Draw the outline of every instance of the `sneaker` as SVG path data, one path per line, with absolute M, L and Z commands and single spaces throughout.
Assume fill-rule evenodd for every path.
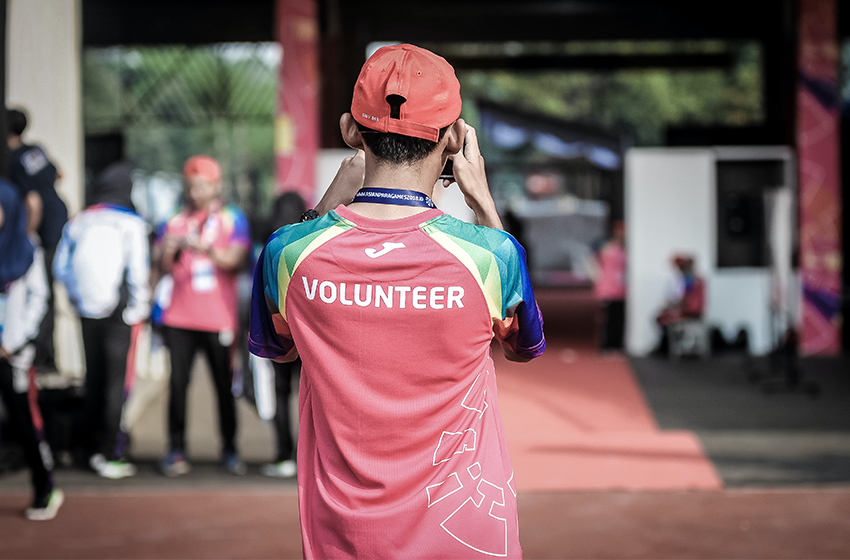
M 189 473 L 191 469 L 190 464 L 185 459 L 182 453 L 175 451 L 171 451 L 160 463 L 160 471 L 166 476 L 171 477 L 175 477 Z
M 57 515 L 59 509 L 64 501 L 64 492 L 60 489 L 54 488 L 50 494 L 45 505 L 40 507 L 36 506 L 25 509 L 25 515 L 27 519 L 36 521 L 51 520 Z
M 90 457 L 89 462 L 90 467 L 95 471 L 99 473 L 107 463 L 106 457 L 100 453 L 96 453 Z
M 269 477 L 284 478 L 295 476 L 297 473 L 297 468 L 295 460 L 287 460 L 279 462 L 264 465 L 261 470 L 262 474 Z
M 236 453 L 231 452 L 225 453 L 223 461 L 223 469 L 234 475 L 241 476 L 245 475 L 247 471 L 246 465 L 242 461 Z
M 107 461 L 97 469 L 98 474 L 102 477 L 115 480 L 134 476 L 137 471 L 135 465 L 124 461 Z

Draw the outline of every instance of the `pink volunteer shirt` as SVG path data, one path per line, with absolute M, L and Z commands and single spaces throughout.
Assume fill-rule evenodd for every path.
M 599 254 L 599 277 L 595 285 L 595 293 L 597 298 L 601 300 L 624 300 L 626 296 L 626 254 L 623 246 L 609 241 L 602 249 Z
M 275 358 L 300 354 L 303 361 L 299 408 L 298 479 L 303 543 L 305 558 L 520 558 L 515 482 L 500 414 L 491 344 L 494 336 L 522 357 L 534 358 L 545 349 L 540 312 L 534 298 L 522 248 L 505 232 L 467 224 L 434 210 L 396 220 L 374 220 L 357 215 L 343 206 L 317 220 L 283 228 L 270 238 L 256 270 L 249 346 L 256 355 Z
M 236 272 L 219 269 L 208 256 L 185 247 L 178 253 L 172 269 L 174 284 L 170 305 L 163 311 L 163 324 L 171 327 L 208 332 L 237 331 L 237 313 Z M 165 234 L 187 237 L 196 236 L 205 244 L 209 243 L 217 249 L 224 249 L 234 244 L 250 248 L 250 238 L 247 220 L 243 212 L 234 206 L 215 204 L 209 212 L 180 211 L 169 220 L 158 237 L 158 242 Z

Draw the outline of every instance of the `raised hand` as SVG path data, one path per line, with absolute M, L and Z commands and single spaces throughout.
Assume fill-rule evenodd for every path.
M 490 192 L 486 176 L 484 159 L 480 152 L 476 130 L 467 124 L 464 146 L 460 152 L 452 156 L 454 173 L 455 178 L 468 206 L 472 209 L 476 217 L 478 224 L 497 229 L 503 229 L 503 227 Z M 444 186 L 448 186 L 448 181 L 444 181 Z
M 315 209 L 320 216 L 342 204 L 348 204 L 363 185 L 365 170 L 365 151 L 358 149 L 355 155 L 344 159 L 335 177 Z

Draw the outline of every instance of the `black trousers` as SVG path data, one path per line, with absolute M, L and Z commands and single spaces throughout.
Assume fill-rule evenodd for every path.
M 618 350 L 624 347 L 623 341 L 624 337 L 625 319 L 625 300 L 602 300 L 603 318 L 603 323 L 601 333 L 600 347 L 604 350 Z
M 55 351 L 54 336 L 55 316 L 54 279 L 52 266 L 56 248 L 44 248 L 44 260 L 48 293 L 47 304 L 45 314 L 39 326 L 39 329 L 35 341 L 36 354 L 34 360 L 34 365 L 38 368 L 44 367 L 50 369 L 55 368 Z
M 110 317 L 98 319 L 81 318 L 81 326 L 86 366 L 85 395 L 79 433 L 82 438 L 83 449 L 90 455 L 96 453 L 103 453 L 108 460 L 119 460 L 125 455 L 127 438 L 122 429 L 121 422 L 126 397 L 125 384 L 128 355 L 131 339 L 131 327 L 122 320 L 120 312 Z
M 13 381 L 13 368 L 6 360 L 0 359 L 0 396 L 8 413 L 11 431 L 23 450 L 24 456 L 29 469 L 34 490 L 34 504 L 38 506 L 44 506 L 53 488 L 52 471 L 53 462 L 49 447 L 37 430 L 34 421 L 33 412 L 39 412 L 31 409 L 28 391 L 18 392 Z
M 275 373 L 276 408 L 274 421 L 277 439 L 277 449 L 276 462 L 294 459 L 295 453 L 295 447 L 290 422 L 290 401 L 292 377 L 300 373 L 301 363 L 300 358 L 293 362 L 287 363 L 272 362 Z
M 232 453 L 236 451 L 235 442 L 236 426 L 235 401 L 232 392 L 233 373 L 231 365 L 229 347 L 221 345 L 218 332 L 204 332 L 168 327 L 165 331 L 165 340 L 170 352 L 171 369 L 168 424 L 169 430 L 170 450 L 182 452 L 186 450 L 185 436 L 187 397 L 193 360 L 198 350 L 202 350 L 206 356 L 211 372 L 218 403 L 219 423 L 223 453 Z

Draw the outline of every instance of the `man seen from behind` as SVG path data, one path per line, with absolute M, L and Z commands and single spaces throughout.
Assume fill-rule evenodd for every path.
M 522 247 L 503 230 L 488 187 L 474 129 L 461 120 L 460 86 L 450 65 L 439 56 L 410 44 L 380 48 L 365 64 L 355 86 L 351 112 L 341 116 L 341 134 L 348 145 L 361 151 L 346 162 L 313 214 L 321 217 L 279 229 L 267 242 L 255 273 L 249 346 L 256 355 L 282 361 L 303 358 L 299 405 L 298 484 L 304 554 L 306 558 L 521 558 L 516 505 L 516 487 L 499 410 L 491 342 L 495 335 L 508 359 L 522 362 L 541 355 L 545 347 L 541 316 L 533 294 Z M 456 180 L 480 226 L 459 221 L 434 208 L 430 198 L 446 160 L 453 159 Z
M 42 147 L 24 142 L 23 135 L 28 126 L 28 118 L 24 111 L 16 109 L 7 109 L 8 130 L 7 143 L 9 154 L 9 178 L 18 190 L 18 194 L 25 206 L 27 231 L 31 235 L 36 234 L 44 253 L 47 276 L 48 296 L 47 309 L 40 324 L 38 336 L 35 341 L 36 353 L 34 364 L 40 370 L 55 371 L 54 322 L 54 302 L 52 266 L 57 246 L 68 217 L 67 207 L 57 192 L 55 186 L 61 175 Z

